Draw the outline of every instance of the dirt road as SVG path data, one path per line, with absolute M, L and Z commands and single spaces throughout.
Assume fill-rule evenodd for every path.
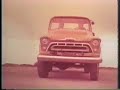
M 49 78 L 39 78 L 37 72 L 37 68 L 35 67 L 28 67 L 18 66 L 16 67 L 3 67 L 2 72 L 2 87 L 8 89 L 40 89 L 44 88 L 49 89 L 56 89 L 54 88 L 63 89 L 117 89 L 117 69 L 100 69 L 99 80 L 100 81 L 90 81 L 89 78 L 89 74 L 85 73 L 84 73 L 82 69 L 77 69 L 71 68 L 73 69 L 68 69 L 65 71 L 59 71 L 58 69 L 54 69 L 49 75 Z

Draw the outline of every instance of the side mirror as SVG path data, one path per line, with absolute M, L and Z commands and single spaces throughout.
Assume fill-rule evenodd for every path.
M 95 35 L 95 33 L 91 33 L 93 34 L 94 37 Z
M 91 24 L 94 25 L 95 24 L 92 20 Z

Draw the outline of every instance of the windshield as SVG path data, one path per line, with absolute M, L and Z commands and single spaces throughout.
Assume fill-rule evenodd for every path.
M 90 28 L 90 24 L 89 20 L 85 19 L 67 19 L 69 18 L 65 19 L 66 18 L 62 19 L 58 18 L 60 19 L 58 19 L 56 18 L 52 20 L 51 21 L 49 28 L 51 30 L 65 29 L 68 30 L 89 30 Z

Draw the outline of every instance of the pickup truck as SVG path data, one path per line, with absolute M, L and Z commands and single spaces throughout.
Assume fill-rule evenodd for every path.
M 37 57 L 37 68 L 38 74 L 40 78 L 47 78 L 49 74 L 49 72 L 51 72 L 53 67 L 56 67 L 60 69 L 60 70 L 64 70 L 71 67 L 82 68 L 83 68 L 85 73 L 89 73 L 90 75 L 90 80 L 98 80 L 99 70 L 99 65 L 102 61 L 101 54 L 101 39 L 95 35 L 95 34 L 92 30 L 92 26 L 94 23 L 93 21 L 88 18 L 84 17 L 72 16 L 56 16 L 52 18 L 51 17 L 49 24 L 48 30 L 48 34 L 46 36 L 42 36 L 40 39 L 39 49 L 39 53 Z

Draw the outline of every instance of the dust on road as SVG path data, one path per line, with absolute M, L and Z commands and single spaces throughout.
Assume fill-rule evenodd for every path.
M 118 81 L 117 74 L 117 69 L 100 69 L 99 80 L 100 81 L 90 81 L 90 78 L 88 73 L 84 73 L 82 69 L 73 69 L 75 68 L 68 69 L 64 71 L 61 71 L 57 69 L 55 69 L 49 74 L 49 78 L 39 78 L 37 72 L 37 68 L 35 67 L 30 67 L 19 66 L 15 67 L 3 67 L 2 72 L 2 88 L 11 89 L 43 89 L 41 88 L 48 89 L 81 89 L 117 89 L 117 79 Z

